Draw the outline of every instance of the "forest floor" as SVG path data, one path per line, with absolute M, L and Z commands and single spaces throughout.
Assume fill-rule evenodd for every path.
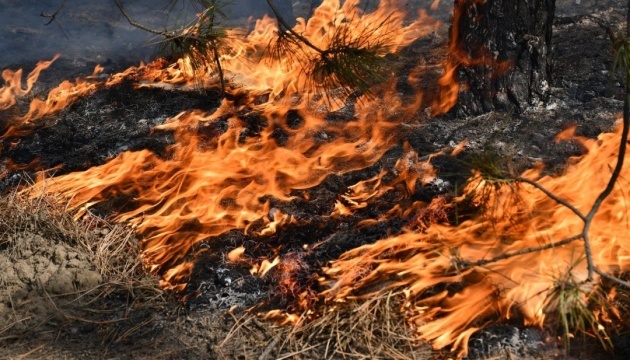
M 28 180 L 28 172 L 13 172 L 0 181 L 0 268 L 0 359 L 252 359 L 388 358 L 429 359 L 446 356 L 412 339 L 399 311 L 401 298 L 395 294 L 360 303 L 353 303 L 302 328 L 277 327 L 245 312 L 227 312 L 234 300 L 248 303 L 258 298 L 235 287 L 217 286 L 207 298 L 183 302 L 160 289 L 157 279 L 143 271 L 136 240 L 132 227 L 111 223 L 95 215 L 76 220 L 46 196 L 30 199 L 15 192 L 16 186 Z M 525 110 L 522 114 L 492 113 L 472 118 L 455 114 L 433 119 L 424 111 L 409 120 L 407 141 L 420 155 L 429 154 L 467 139 L 466 156 L 489 151 L 508 157 L 521 171 L 536 162 L 544 162 L 549 174 L 561 174 L 568 158 L 584 152 L 577 143 L 552 141 L 557 133 L 576 124 L 577 134 L 594 139 L 600 133 L 612 130 L 624 103 L 620 97 L 605 97 L 612 67 L 610 31 L 617 32 L 625 22 L 625 1 L 592 2 L 576 12 L 572 1 L 558 1 L 559 15 L 554 31 L 554 81 L 551 101 Z M 101 164 L 122 151 L 148 148 L 158 152 L 173 142 L 171 134 L 150 131 L 154 126 L 186 109 L 215 109 L 219 99 L 201 93 L 150 89 L 136 89 L 124 84 L 116 88 L 100 90 L 55 116 L 54 126 L 42 128 L 5 151 L 1 156 L 25 165 L 37 157 L 46 169 L 63 163 L 66 172 Z M 480 348 L 470 345 L 476 358 L 501 359 L 613 359 L 593 341 L 577 341 L 567 353 L 549 329 L 533 330 L 503 324 L 480 334 L 472 341 L 490 342 Z M 444 28 L 404 50 L 400 57 L 400 77 L 405 78 L 405 62 L 424 61 L 429 69 L 442 62 L 448 29 Z M 462 184 L 470 172 L 457 161 L 442 158 L 433 165 L 451 184 Z M 77 66 L 60 60 L 56 73 L 38 84 L 32 96 L 40 96 L 64 78 L 77 75 Z M 373 172 L 397 159 L 398 148 L 366 172 Z M 353 175 L 333 181 L 350 184 Z M 439 73 L 427 77 L 426 84 L 433 84 Z M 621 83 L 613 82 L 615 93 L 621 93 Z M 13 114 L 0 114 L 0 122 Z M 111 63 L 110 72 L 122 63 Z M 627 358 L 621 347 L 617 356 Z M 30 99 L 23 99 L 22 110 Z

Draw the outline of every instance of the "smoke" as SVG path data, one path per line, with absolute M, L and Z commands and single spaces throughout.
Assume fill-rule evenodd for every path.
M 59 52 L 63 59 L 77 65 L 105 64 L 110 62 L 131 64 L 150 60 L 155 56 L 154 43 L 160 39 L 144 31 L 131 26 L 117 8 L 113 0 L 58 0 L 0 0 L 0 69 L 8 67 L 19 67 L 44 59 L 49 59 Z M 122 0 L 127 12 L 137 21 L 159 30 L 170 29 L 188 24 L 194 17 L 197 11 L 189 0 Z M 247 19 L 255 19 L 271 13 L 265 0 L 226 0 L 225 13 L 229 19 L 224 26 L 245 26 Z M 284 18 L 290 23 L 294 22 L 294 9 L 297 16 L 307 16 L 311 9 L 321 3 L 321 0 L 274 0 L 276 7 Z M 405 3 L 427 3 L 427 8 L 433 0 L 400 0 Z M 365 0 L 366 4 L 379 2 L 374 0 Z
M 19 65 L 43 59 L 49 59 L 57 53 L 61 53 L 64 59 L 79 63 L 91 62 L 103 63 L 109 59 L 122 60 L 143 60 L 152 55 L 152 47 L 144 45 L 152 38 L 149 34 L 128 24 L 115 5 L 113 1 L 67 0 L 63 8 L 55 16 L 53 21 L 51 17 L 60 7 L 64 0 L 0 0 L 0 69 L 13 65 Z M 164 14 L 161 10 L 168 4 L 170 0 L 142 0 L 138 1 L 126 1 L 130 12 L 140 21 L 157 26 L 163 25 Z
M 78 64 L 117 62 L 133 63 L 150 60 L 154 55 L 153 36 L 128 24 L 112 0 L 66 0 L 63 8 L 58 12 L 53 21 L 51 17 L 60 7 L 64 0 L 0 0 L 0 69 L 52 58 L 57 53 L 62 53 L 62 58 Z M 192 8 L 189 0 L 122 0 L 129 13 L 139 22 L 160 29 L 186 25 L 195 15 L 196 9 Z M 225 12 L 230 20 L 228 26 L 244 25 L 247 18 L 259 18 L 270 12 L 266 0 L 230 0 Z M 625 0 L 602 0 L 597 2 L 570 0 L 557 0 L 558 15 L 592 12 L 602 7 L 609 7 Z M 305 16 L 313 6 L 319 4 L 322 0 L 274 0 L 278 9 L 289 22 L 293 21 L 293 15 Z M 438 10 L 429 14 L 447 22 L 453 4 L 453 0 L 440 0 Z M 435 0 L 399 0 L 403 6 L 429 8 Z M 373 4 L 379 1 L 369 0 Z
M 155 55 L 153 43 L 158 39 L 146 32 L 130 25 L 117 8 L 113 0 L 66 0 L 64 6 L 57 12 L 64 0 L 0 0 L 0 69 L 8 67 L 21 67 L 25 64 L 51 58 L 59 52 L 63 58 L 79 65 L 113 62 L 136 63 L 149 60 Z M 196 10 L 190 6 L 190 1 L 174 0 L 121 0 L 129 14 L 138 22 L 160 30 L 185 25 L 195 16 Z M 259 18 L 269 11 L 265 0 L 232 0 L 225 10 L 226 15 L 230 18 L 230 25 L 235 25 L 236 20 L 244 23 L 248 17 Z M 276 0 L 277 5 L 290 16 L 291 0 Z M 54 20 L 50 17 L 55 14 Z

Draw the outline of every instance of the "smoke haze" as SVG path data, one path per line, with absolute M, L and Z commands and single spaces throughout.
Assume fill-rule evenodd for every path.
M 154 46 L 149 43 L 156 40 L 153 35 L 130 25 L 117 8 L 113 0 L 68 0 L 50 24 L 44 25 L 51 20 L 50 16 L 60 8 L 64 0 L 0 0 L 0 69 L 34 63 L 39 60 L 50 59 L 59 52 L 63 61 L 69 61 L 77 66 L 97 63 L 106 64 L 111 61 L 115 63 L 136 64 L 140 61 L 148 61 L 155 56 Z M 185 5 L 191 2 L 186 0 L 122 0 L 129 14 L 139 22 L 160 30 L 186 24 L 195 16 L 195 9 Z M 265 0 L 230 0 L 231 5 L 225 11 L 229 19 L 229 26 L 244 26 L 248 17 L 259 18 L 269 11 Z M 596 2 L 585 0 L 557 0 L 557 15 L 572 15 L 591 12 L 596 8 L 624 3 L 626 0 L 601 0 Z M 274 0 L 277 7 L 287 19 L 291 20 L 291 3 L 307 7 L 318 4 L 322 0 Z M 440 0 L 439 10 L 428 13 L 447 23 L 454 0 Z M 399 0 L 403 6 L 429 8 L 435 0 Z
M 50 16 L 60 8 L 64 0 L 0 0 L 0 69 L 52 58 L 56 53 L 61 53 L 63 59 L 80 65 L 88 63 L 105 63 L 109 60 L 117 62 L 130 62 L 149 61 L 154 55 L 154 47 L 149 43 L 154 39 L 153 35 L 130 25 L 116 6 L 113 0 L 67 0 L 63 8 L 57 13 L 54 21 L 47 25 L 51 18 L 40 15 Z M 121 0 L 129 14 L 138 22 L 160 30 L 187 23 L 195 16 L 195 9 L 183 5 L 188 2 L 173 0 Z M 249 16 L 260 17 L 267 11 L 266 1 L 258 0 L 239 0 L 233 2 L 226 10 L 227 15 L 235 21 L 244 20 Z

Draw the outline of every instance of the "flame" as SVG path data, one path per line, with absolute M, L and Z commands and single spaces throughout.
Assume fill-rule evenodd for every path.
M 264 277 L 270 270 L 277 266 L 280 262 L 280 258 L 276 257 L 271 263 L 268 259 L 263 260 L 260 264 L 261 265 L 254 265 L 251 270 L 250 268 L 250 273 L 253 275 L 259 275 L 260 277 Z
M 479 203 L 492 204 L 479 218 L 466 221 L 458 226 L 435 223 L 418 231 L 412 231 L 348 251 L 332 264 L 327 273 L 333 280 L 325 294 L 331 299 L 343 299 L 354 296 L 355 291 L 378 281 L 388 284 L 385 289 L 406 288 L 416 313 L 409 318 L 422 338 L 432 342 L 437 349 L 450 345 L 465 353 L 468 336 L 492 320 L 522 317 L 527 325 L 542 325 L 549 308 L 547 299 L 563 275 L 570 271 L 574 283 L 580 283 L 587 278 L 583 244 L 580 240 L 546 250 L 524 254 L 474 267 L 465 267 L 464 264 L 559 241 L 580 233 L 584 222 L 573 213 L 528 184 L 502 184 L 493 192 L 482 191 L 491 185 L 479 175 L 471 179 L 464 193 Z M 597 140 L 580 140 L 589 151 L 559 177 L 541 176 L 540 170 L 529 170 L 522 175 L 538 183 L 583 211 L 588 211 L 601 190 L 605 188 L 611 170 L 616 160 L 620 138 L 617 133 L 601 134 Z M 630 270 L 630 247 L 623 237 L 629 224 L 624 183 L 619 183 L 596 215 L 589 235 L 596 265 L 610 274 Z M 426 291 L 452 283 L 452 289 L 425 298 Z M 630 167 L 625 166 L 621 178 L 626 180 L 630 175 Z
M 463 46 L 465 40 L 461 38 L 459 27 L 461 17 L 466 9 L 474 9 L 476 4 L 485 4 L 487 0 L 456 0 L 453 9 L 453 14 L 452 27 L 450 31 L 450 37 L 448 53 L 448 57 L 444 65 L 444 73 L 438 81 L 440 88 L 438 100 L 433 103 L 431 108 L 433 116 L 437 116 L 445 114 L 457 104 L 460 90 L 465 90 L 467 85 L 461 85 L 458 78 L 458 71 L 462 66 L 466 67 L 483 66 L 492 70 L 492 77 L 497 77 L 506 74 L 509 70 L 513 68 L 513 62 L 508 60 L 504 61 L 497 60 L 484 48 L 475 49 L 478 54 L 474 55 L 465 50 Z M 472 16 L 481 16 L 477 14 Z
M 50 67 L 54 61 L 58 59 L 60 55 L 56 54 L 52 60 L 48 61 L 40 61 L 36 66 L 27 76 L 27 84 L 26 89 L 22 88 L 22 70 L 12 71 L 9 69 L 5 69 L 2 73 L 2 77 L 5 83 L 1 89 L 0 87 L 0 111 L 6 110 L 13 106 L 16 102 L 16 97 L 22 97 L 28 94 L 39 77 L 40 73 Z
M 329 175 L 364 168 L 372 164 L 397 142 L 395 134 L 400 114 L 414 113 L 420 103 L 406 104 L 388 89 L 396 85 L 392 80 L 379 91 L 387 102 L 387 108 L 363 98 L 355 106 L 356 120 L 336 123 L 325 120 L 327 108 L 316 102 L 304 101 L 299 89 L 304 81 L 303 67 L 287 59 L 277 62 L 258 62 L 277 30 L 275 21 L 267 17 L 257 21 L 255 30 L 245 37 L 236 36 L 231 44 L 232 52 L 221 55 L 225 74 L 234 83 L 243 85 L 236 93 L 244 94 L 247 101 L 226 99 L 214 113 L 205 113 L 195 110 L 181 113 L 156 129 L 174 131 L 176 144 L 169 148 L 170 156 L 165 159 L 147 150 L 122 153 L 105 165 L 43 181 L 33 188 L 33 194 L 44 192 L 55 194 L 81 214 L 91 207 L 114 197 L 126 197 L 131 202 L 115 219 L 132 223 L 142 236 L 143 261 L 154 271 L 168 276 L 167 282 L 185 282 L 191 268 L 183 259 L 201 242 L 232 229 L 245 229 L 254 221 L 264 218 L 267 224 L 264 234 L 272 233 L 283 222 L 291 221 L 290 215 L 277 212 L 271 218 L 267 198 L 290 200 L 296 196 L 294 191 L 313 187 Z M 347 1 L 342 5 L 336 0 L 325 0 L 309 21 L 299 20 L 295 30 L 317 45 L 325 47 L 330 39 L 322 35 L 341 27 L 360 35 L 368 33 L 388 38 L 384 52 L 394 52 L 435 28 L 437 22 L 424 14 L 409 24 L 404 23 L 404 12 L 391 1 L 383 1 L 374 12 L 362 13 L 356 0 Z M 143 86 L 164 84 L 187 86 L 197 84 L 189 59 L 182 59 L 168 67 L 161 61 L 147 65 L 140 71 L 132 70 Z M 225 122 L 227 130 L 217 136 L 204 135 L 203 129 L 217 122 Z M 247 136 L 248 119 L 243 116 L 256 118 L 262 130 L 258 136 Z M 46 110 L 39 110 L 39 105 L 24 118 L 58 109 L 58 100 L 46 101 Z M 384 17 L 388 17 L 387 28 L 377 29 L 370 26 Z M 217 84 L 209 69 L 203 85 Z M 297 124 L 286 120 L 292 116 L 299 119 Z M 283 134 L 283 139 L 275 139 L 278 133 Z
M 74 83 L 69 81 L 64 81 L 56 87 L 49 91 L 45 100 L 35 98 L 30 103 L 28 112 L 24 115 L 11 118 L 5 131 L 0 137 L 4 139 L 12 137 L 22 137 L 30 133 L 36 121 L 56 113 L 74 103 L 79 99 L 92 93 L 104 86 L 109 87 L 117 85 L 143 67 L 132 67 L 121 73 L 113 75 L 104 81 L 98 81 L 98 76 L 103 70 L 103 66 L 97 65 L 92 75 L 85 78 L 77 78 Z M 42 71 L 50 67 L 61 55 L 56 55 L 52 60 L 39 62 L 36 67 L 27 77 L 27 86 L 25 90 L 21 86 L 22 69 L 14 72 L 10 70 L 4 70 L 2 74 L 5 84 L 0 90 L 0 111 L 7 110 L 16 103 L 16 97 L 23 97 L 29 93 Z
M 332 105 L 317 97 L 317 89 L 308 86 L 308 68 L 292 57 L 273 62 L 259 60 L 278 31 L 277 23 L 267 16 L 257 21 L 254 30 L 245 36 L 240 30 L 229 30 L 229 51 L 220 54 L 225 75 L 231 82 L 230 96 L 212 113 L 190 110 L 169 119 L 155 131 L 172 131 L 176 139 L 164 158 L 147 150 L 122 153 L 104 165 L 50 179 L 41 178 L 30 191 L 33 196 L 44 193 L 54 194 L 81 216 L 91 208 L 115 198 L 128 200 L 115 219 L 131 223 L 141 236 L 142 259 L 150 270 L 161 275 L 163 288 L 181 291 L 191 273 L 200 244 L 235 228 L 249 231 L 253 223 L 262 220 L 265 226 L 255 235 L 270 235 L 295 218 L 271 207 L 270 198 L 288 201 L 304 195 L 303 191 L 321 183 L 327 176 L 362 169 L 375 163 L 388 149 L 399 144 L 401 125 L 421 107 L 421 95 L 410 101 L 398 95 L 394 79 L 376 88 L 376 100 L 362 96 L 354 105 L 353 120 L 329 121 L 324 118 Z M 484 266 L 466 267 L 461 264 L 556 241 L 580 231 L 581 220 L 528 185 L 493 184 L 479 175 L 468 184 L 464 194 L 478 203 L 494 204 L 480 217 L 455 226 L 447 225 L 445 211 L 450 205 L 442 197 L 428 204 L 418 202 L 393 207 L 382 218 L 402 217 L 411 219 L 407 232 L 349 251 L 323 271 L 328 276 L 319 280 L 330 288 L 321 295 L 332 301 L 344 301 L 376 281 L 385 284 L 381 291 L 403 287 L 408 295 L 407 318 L 421 336 L 439 348 L 448 346 L 465 351 L 469 336 L 495 319 L 522 316 L 527 324 L 541 325 L 550 306 L 546 298 L 560 275 L 571 269 L 577 283 L 586 277 L 580 241 L 536 253 L 497 261 Z M 299 19 L 294 30 L 322 49 L 328 47 L 332 38 L 321 35 L 344 31 L 348 36 L 386 38 L 381 55 L 392 53 L 434 30 L 438 23 L 423 12 L 409 24 L 397 1 L 381 1 L 376 11 L 365 13 L 358 8 L 359 0 L 324 0 L 310 20 Z M 98 81 L 99 67 L 91 78 L 64 83 L 50 92 L 46 100 L 34 100 L 27 114 L 14 120 L 20 126 L 51 114 L 103 86 L 113 86 L 130 77 L 139 81 L 138 86 L 213 87 L 218 83 L 212 67 L 194 71 L 190 59 L 184 58 L 169 66 L 163 59 Z M 539 169 L 524 174 L 582 209 L 588 208 L 597 194 L 584 192 L 603 188 L 606 180 L 597 175 L 609 171 L 619 140 L 616 134 L 603 134 L 598 141 L 582 140 L 590 151 L 561 178 L 541 177 Z M 437 181 L 436 173 L 429 163 L 433 155 L 423 160 L 406 144 L 405 153 L 392 170 L 351 186 L 338 202 L 331 216 L 347 215 L 366 207 L 396 187 L 412 194 L 417 185 Z M 623 192 L 618 187 L 597 216 L 590 236 L 598 267 L 611 272 L 628 270 L 628 248 L 616 231 L 620 223 L 627 222 Z M 278 255 L 268 259 L 251 259 L 251 273 L 262 277 L 279 271 L 282 291 L 296 300 L 298 310 L 311 308 L 314 295 L 295 280 L 302 267 L 300 258 Z M 461 9 L 455 6 L 453 37 L 443 77 L 439 81 L 443 93 L 431 108 L 434 115 L 448 112 L 456 102 L 460 88 L 456 76 L 459 65 L 486 64 L 486 59 L 473 59 L 461 49 L 456 28 Z M 26 91 L 20 85 L 21 74 L 6 72 L 0 106 L 13 106 L 15 97 L 29 91 L 45 63 L 29 74 Z M 282 323 L 298 324 L 299 316 L 275 311 L 266 315 Z M 226 254 L 229 261 L 241 261 L 245 250 L 242 246 Z M 343 91 L 339 91 L 337 104 L 346 104 Z M 17 125 L 4 136 L 20 135 Z M 461 142 L 451 153 L 459 153 L 466 144 Z M 387 27 L 374 27 L 387 17 Z M 577 139 L 569 132 L 559 139 Z M 497 191 L 478 191 L 492 187 Z M 357 224 L 366 226 L 372 219 Z
M 299 129 L 292 129 L 285 124 L 288 110 L 271 106 L 262 112 L 269 124 L 259 137 L 242 138 L 245 122 L 238 117 L 232 103 L 224 100 L 223 106 L 215 114 L 207 114 L 196 111 L 183 113 L 169 120 L 161 129 L 175 129 L 176 144 L 170 150 L 174 153 L 169 159 L 163 159 L 147 150 L 123 153 L 105 165 L 55 178 L 40 184 L 34 189 L 56 194 L 70 202 L 71 208 L 87 208 L 116 196 L 129 196 L 135 204 L 135 209 L 118 215 L 118 220 L 131 222 L 144 237 L 142 243 L 145 261 L 149 264 L 170 267 L 191 250 L 195 244 L 234 228 L 245 228 L 248 224 L 269 214 L 268 204 L 262 198 L 270 196 L 290 201 L 292 189 L 305 189 L 315 186 L 331 173 L 360 169 L 376 161 L 395 142 L 391 133 L 395 128 L 394 124 L 382 119 L 371 117 L 370 109 L 360 109 L 358 121 L 339 124 L 329 124 L 315 113 L 300 109 L 304 123 Z M 204 139 L 196 132 L 220 118 L 227 113 L 228 130 L 217 138 Z M 275 128 L 280 128 L 289 135 L 286 145 L 280 146 L 273 137 Z
M 387 175 L 387 171 L 381 171 L 379 174 L 367 180 L 361 181 L 354 185 L 348 187 L 348 192 L 340 197 L 344 200 L 343 201 L 339 200 L 336 202 L 335 207 L 331 215 L 333 216 L 348 215 L 352 214 L 356 210 L 364 208 L 368 206 L 368 201 L 376 197 L 380 197 L 384 193 L 392 188 L 388 186 L 381 186 L 383 176 Z
M 406 12 L 398 1 L 387 0 L 381 1 L 377 9 L 368 13 L 361 11 L 360 0 L 347 0 L 342 6 L 339 0 L 324 0 L 308 21 L 299 18 L 293 30 L 321 49 L 327 49 L 333 40 L 330 36 L 322 36 L 342 31 L 350 37 L 364 37 L 365 43 L 373 43 L 377 41 L 383 44 L 379 55 L 397 52 L 415 40 L 435 30 L 440 23 L 421 11 L 416 19 L 409 24 L 405 23 Z M 234 84 L 247 88 L 248 92 L 267 95 L 271 99 L 298 94 L 302 97 L 313 97 L 319 89 L 309 89 L 308 70 L 305 61 L 312 49 L 308 48 L 286 57 L 272 61 L 262 60 L 277 37 L 278 28 L 275 19 L 266 16 L 256 21 L 255 29 L 244 37 L 242 29 L 228 30 L 227 35 L 229 50 L 221 55 L 221 64 L 226 77 Z M 179 85 L 184 86 L 215 86 L 218 81 L 214 70 L 211 65 L 204 69 L 194 71 L 190 59 L 184 58 L 169 66 L 148 71 L 142 77 L 145 86 Z M 199 81 L 200 74 L 203 80 Z
M 241 246 L 230 251 L 227 255 L 228 260 L 231 262 L 237 262 L 242 259 L 245 251 L 245 247 Z
M 417 153 L 411 149 L 408 143 L 404 144 L 405 153 L 402 158 L 397 161 L 393 169 L 394 179 L 385 184 L 383 178 L 389 173 L 384 170 L 377 175 L 369 179 L 358 182 L 358 183 L 348 187 L 346 194 L 342 194 L 336 204 L 331 216 L 351 215 L 357 210 L 365 208 L 371 205 L 376 199 L 380 198 L 389 191 L 396 188 L 399 184 L 403 184 L 407 195 L 413 193 L 416 187 L 416 183 L 420 180 L 421 184 L 425 185 L 432 182 L 437 179 L 436 175 L 436 171 L 432 166 L 430 162 L 433 157 L 444 153 L 444 151 L 428 156 L 426 161 L 420 161 Z M 398 213 L 394 210 L 392 213 L 386 214 L 385 218 L 390 218 Z M 366 220 L 368 224 L 372 220 Z

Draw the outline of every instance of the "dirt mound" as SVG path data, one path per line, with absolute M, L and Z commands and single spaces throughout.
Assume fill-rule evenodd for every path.
M 77 225 L 69 219 L 65 222 L 51 222 L 50 209 L 40 208 L 33 212 L 27 212 L 24 204 L 19 205 L 16 197 L 3 199 L 0 205 L 4 217 L 0 224 L 0 231 L 3 235 L 0 242 L 0 321 L 11 325 L 15 330 L 28 328 L 31 322 L 26 318 L 16 318 L 18 312 L 39 315 L 49 314 L 55 311 L 55 303 L 53 299 L 83 292 L 98 287 L 104 279 L 97 270 L 92 257 L 82 246 L 77 246 L 82 235 Z
M 147 343 L 133 341 L 133 336 L 141 334 L 146 341 L 156 340 L 155 333 L 167 339 L 174 333 L 161 331 L 163 324 L 178 319 L 167 315 L 170 310 L 179 306 L 178 302 L 168 300 L 153 277 L 147 275 L 142 268 L 136 247 L 137 242 L 130 229 L 120 226 L 112 226 L 90 215 L 77 222 L 49 198 L 30 199 L 15 194 L 0 198 L 0 307 L 0 358 L 15 358 L 27 355 L 31 358 L 91 358 L 108 354 L 112 358 L 125 358 L 130 349 L 138 350 L 133 344 L 142 344 L 140 348 L 146 347 Z M 158 351 L 151 347 L 147 352 Z
M 102 281 L 100 274 L 95 271 L 88 254 L 74 248 L 69 244 L 57 243 L 45 238 L 36 232 L 26 231 L 20 233 L 9 235 L 5 240 L 13 245 L 12 251 L 0 254 L 0 270 L 5 288 L 0 294 L 0 302 L 2 307 L 25 306 L 38 313 L 49 311 L 54 304 L 46 300 L 45 296 L 67 295 L 93 288 L 99 285 Z

